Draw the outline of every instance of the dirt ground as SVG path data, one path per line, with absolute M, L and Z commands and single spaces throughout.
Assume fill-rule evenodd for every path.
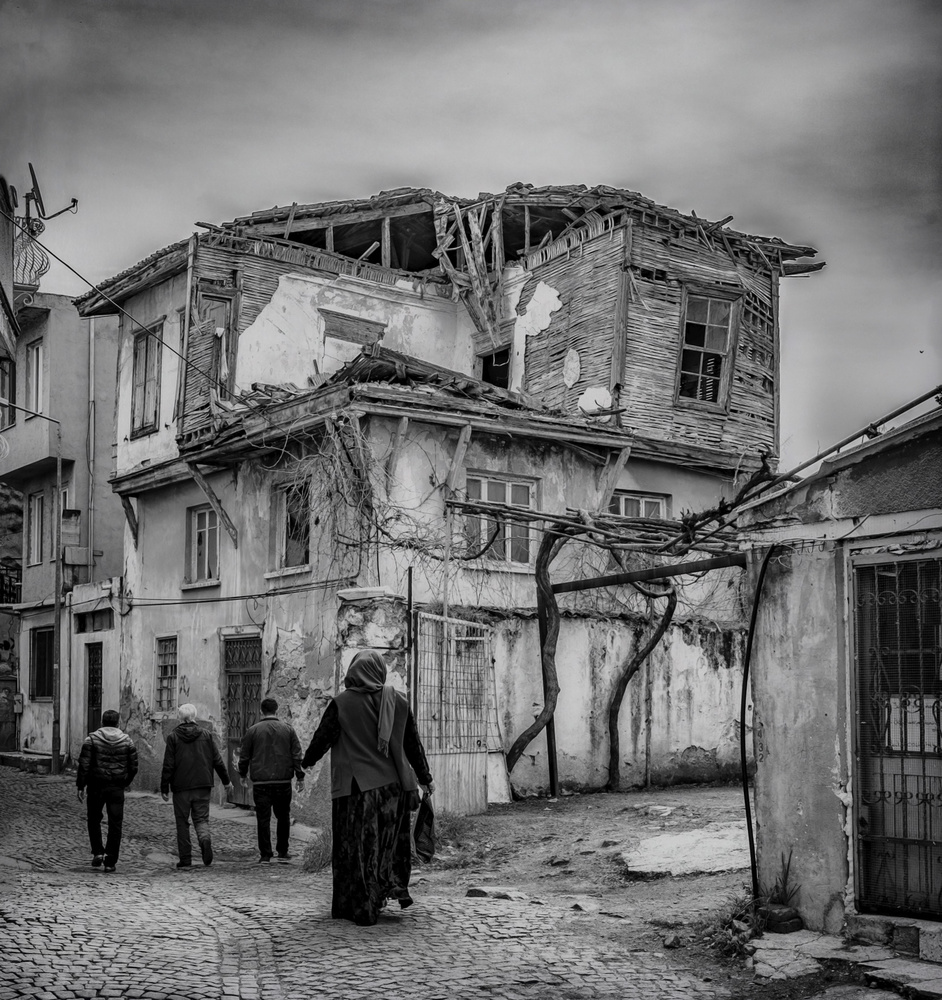
M 436 859 L 414 872 L 414 881 L 445 882 L 460 890 L 478 886 L 513 888 L 527 897 L 521 904 L 538 907 L 541 901 L 568 902 L 586 915 L 581 924 L 586 934 L 611 941 L 612 949 L 655 951 L 676 950 L 682 963 L 712 970 L 712 978 L 739 998 L 763 997 L 769 1000 L 792 1000 L 813 996 L 838 983 L 859 981 L 843 966 L 828 967 L 819 974 L 778 983 L 755 979 L 742 957 L 722 956 L 712 942 L 718 920 L 730 912 L 733 899 L 744 896 L 752 881 L 748 869 L 724 873 L 641 879 L 628 876 L 621 856 L 643 840 L 661 834 L 703 829 L 708 823 L 742 821 L 745 812 L 740 786 L 692 786 L 649 791 L 566 795 L 557 800 L 531 799 L 490 807 L 486 814 L 475 817 L 436 816 L 438 845 Z

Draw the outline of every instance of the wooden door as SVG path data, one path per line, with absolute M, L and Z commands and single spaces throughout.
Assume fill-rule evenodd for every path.
M 101 725 L 102 699 L 103 644 L 99 643 L 90 643 L 85 646 L 86 668 L 86 733 L 90 733 L 98 729 Z

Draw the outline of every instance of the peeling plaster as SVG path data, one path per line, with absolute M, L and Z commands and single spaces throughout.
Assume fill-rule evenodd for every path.
M 563 306 L 558 292 L 543 281 L 540 281 L 523 314 L 518 316 L 514 324 L 513 343 L 513 357 L 511 367 L 512 375 L 510 389 L 519 392 L 524 384 L 525 374 L 526 337 L 539 335 L 549 327 L 552 314 Z
M 563 363 L 563 380 L 565 385 L 570 388 L 578 382 L 581 374 L 581 361 L 579 353 L 575 348 L 570 348 Z

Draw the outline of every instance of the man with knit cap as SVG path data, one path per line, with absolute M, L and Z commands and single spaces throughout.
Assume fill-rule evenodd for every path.
M 102 714 L 102 727 L 87 736 L 83 742 L 79 758 L 76 783 L 78 801 L 86 800 L 87 814 L 87 826 L 92 854 L 92 867 L 104 866 L 104 872 L 115 872 L 122 834 L 125 790 L 132 782 L 138 770 L 138 754 L 133 742 L 118 726 L 120 719 L 118 711 L 108 710 Z M 107 842 L 103 845 L 101 828 L 103 811 L 107 811 L 108 823 Z
M 167 737 L 161 777 L 161 796 L 168 802 L 172 789 L 179 861 L 176 868 L 190 868 L 192 863 L 192 847 L 189 827 L 190 817 L 196 833 L 204 865 L 209 866 L 214 859 L 209 824 L 211 791 L 214 783 L 214 771 L 227 789 L 231 791 L 230 776 L 211 732 L 196 723 L 197 709 L 192 703 L 179 706 L 178 713 L 181 722 Z
M 278 860 L 285 861 L 289 860 L 290 810 L 292 795 L 291 778 L 296 778 L 299 792 L 303 788 L 304 772 L 301 767 L 301 752 L 300 741 L 293 727 L 277 718 L 278 702 L 273 698 L 264 698 L 260 705 L 263 718 L 245 733 L 240 746 L 238 770 L 243 779 L 248 776 L 252 782 L 257 824 L 257 835 L 261 864 L 272 860 L 272 851 L 270 823 L 273 811 L 276 819 L 276 848 Z

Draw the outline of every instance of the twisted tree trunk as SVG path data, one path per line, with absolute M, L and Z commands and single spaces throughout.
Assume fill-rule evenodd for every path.
M 620 748 L 618 728 L 618 719 L 624 695 L 632 678 L 656 646 L 672 620 L 677 603 L 677 595 L 672 583 L 667 590 L 659 593 L 635 586 L 648 597 L 667 597 L 667 606 L 654 632 L 642 648 L 631 658 L 619 677 L 615 687 L 609 707 L 608 729 L 609 735 L 609 775 L 606 787 L 608 791 L 617 791 L 620 785 Z

